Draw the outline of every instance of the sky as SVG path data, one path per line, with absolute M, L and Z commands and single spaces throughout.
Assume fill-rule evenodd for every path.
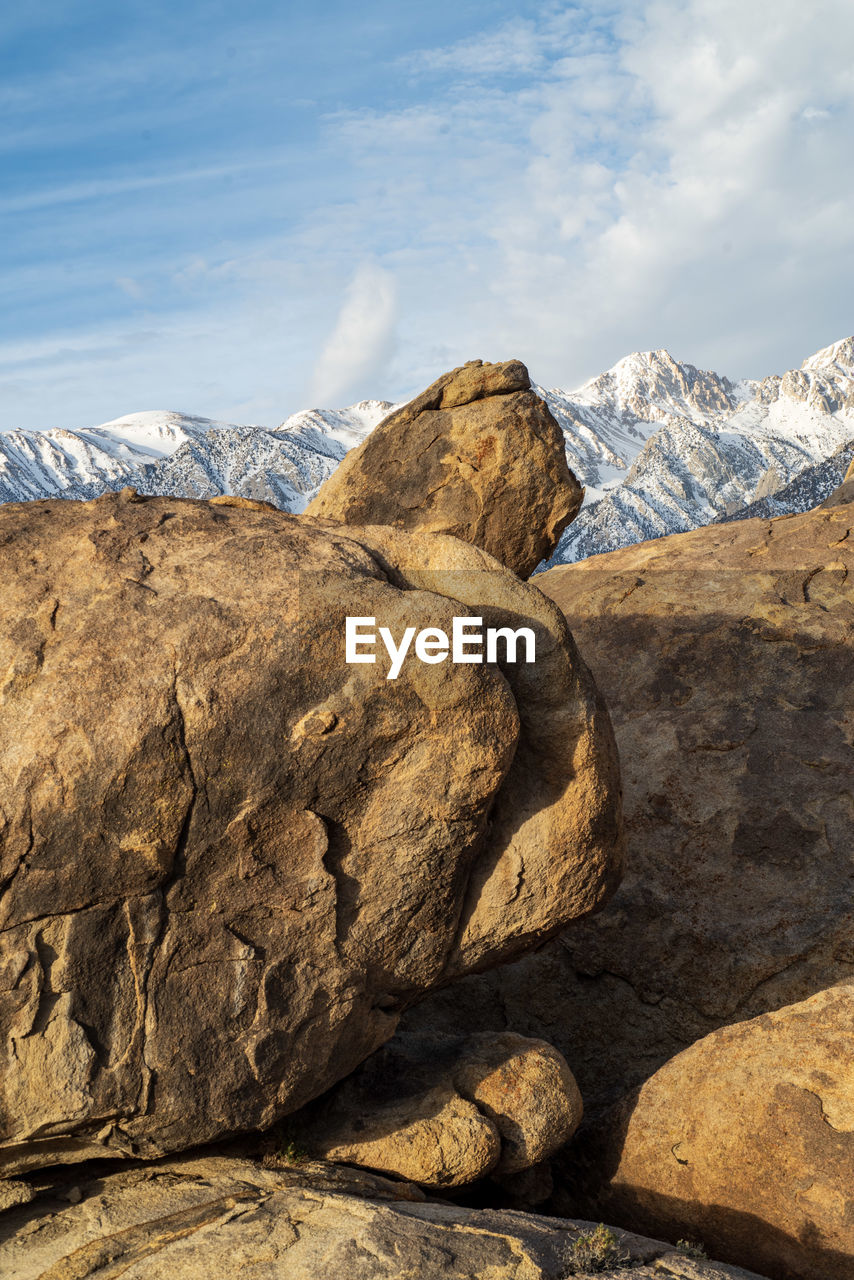
M 403 399 L 464 360 L 521 358 L 544 386 L 576 387 L 632 351 L 665 347 L 678 358 L 737 378 L 781 372 L 854 329 L 854 5 L 845 0 L 595 0 L 572 4 L 481 0 L 318 0 L 318 4 L 237 0 L 34 0 L 0 16 L 0 246 L 4 299 L 0 314 L 0 428 L 87 426 L 144 409 L 174 409 L 228 421 L 274 425 L 299 408 L 341 406 L 364 398 Z

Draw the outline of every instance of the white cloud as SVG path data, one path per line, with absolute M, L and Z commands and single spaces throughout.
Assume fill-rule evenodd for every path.
M 372 390 L 383 374 L 394 347 L 394 332 L 397 309 L 395 281 L 391 273 L 373 262 L 365 262 L 358 267 L 347 289 L 333 329 L 322 350 L 315 366 L 312 389 L 313 402 L 322 405 L 337 404 L 347 399 L 364 398 L 377 393 Z
M 419 66 L 457 73 L 423 107 L 336 119 L 334 126 L 358 156 L 366 190 L 350 221 L 365 217 L 362 233 L 399 265 L 402 293 L 418 298 L 417 310 L 402 312 L 400 351 L 411 367 L 422 364 L 425 350 L 440 348 L 456 358 L 520 354 L 542 380 L 572 385 L 633 349 L 667 345 L 682 357 L 740 375 L 793 362 L 854 327 L 847 303 L 854 283 L 854 170 L 846 163 L 854 113 L 854 76 L 848 52 L 854 43 L 854 10 L 848 0 L 818 0 L 810 7 L 788 0 L 653 0 L 641 8 L 625 3 L 609 31 L 606 16 L 584 28 L 567 6 L 559 38 L 553 36 L 557 10 L 546 10 L 538 24 L 511 24 L 484 37 L 421 55 Z M 491 65 L 504 49 L 510 71 L 525 61 L 531 72 L 522 85 L 505 86 Z
M 47 340 L 38 377 L 6 347 L 0 354 L 10 390 L 6 412 L 40 418 L 48 390 L 62 411 L 74 402 L 77 424 L 96 393 L 110 402 L 91 419 L 102 420 L 136 407 L 173 406 L 233 420 L 237 412 L 274 422 L 308 402 L 336 405 L 369 395 L 398 399 L 464 359 L 522 356 L 540 382 L 574 386 L 634 349 L 667 346 L 678 356 L 735 376 L 781 370 L 854 328 L 849 302 L 854 290 L 854 167 L 847 163 L 854 120 L 854 6 L 847 0 L 623 0 L 543 4 L 538 15 L 409 57 L 407 91 L 378 92 L 371 107 L 322 117 L 319 136 L 286 159 L 263 151 L 175 174 L 127 174 L 34 195 L 28 209 L 61 199 L 108 239 L 117 222 L 112 197 L 139 192 L 124 216 L 186 228 L 228 211 L 223 232 L 166 250 L 152 269 L 125 254 L 107 270 L 96 256 L 83 264 L 87 287 L 128 278 L 146 290 L 145 343 L 134 341 L 137 308 L 92 334 L 91 350 L 80 331 Z M 196 180 L 241 172 L 241 165 L 258 172 L 209 199 Z M 230 237 L 243 208 L 267 214 L 253 241 Z M 13 277 L 19 295 L 38 291 L 29 276 Z M 51 366 L 48 352 L 75 352 Z M 108 354 L 113 340 L 123 344 L 120 359 Z

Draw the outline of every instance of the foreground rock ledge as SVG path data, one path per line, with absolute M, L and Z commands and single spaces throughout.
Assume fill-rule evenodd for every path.
M 210 1157 L 165 1162 L 72 1183 L 66 1178 L 43 1182 L 38 1200 L 4 1213 L 0 1230 L 0 1270 L 5 1280 L 64 1280 L 120 1276 L 128 1280 L 208 1280 L 219 1275 L 235 1280 L 458 1280 L 561 1280 L 592 1275 L 586 1268 L 574 1269 L 577 1239 L 596 1224 L 506 1212 L 478 1211 L 424 1201 L 413 1187 L 350 1170 L 318 1165 L 279 1171 L 246 1160 Z M 755 1275 L 738 1268 L 687 1258 L 668 1244 L 614 1231 L 617 1250 L 627 1261 L 597 1275 L 641 1280 L 758 1280 Z
M 418 397 L 387 417 L 359 447 L 350 451 L 307 508 L 307 514 L 353 525 L 383 524 L 401 529 L 448 533 L 481 547 L 524 578 L 553 551 L 562 532 L 579 511 L 584 492 L 567 466 L 563 434 L 544 401 L 532 390 L 526 366 L 516 360 L 495 364 L 474 361 L 443 375 Z
M 107 1154 L 156 1156 L 231 1133 L 268 1126 L 334 1084 L 393 1034 L 402 1009 L 451 977 L 510 958 L 606 900 L 620 878 L 623 841 L 616 760 L 608 717 L 556 607 L 481 551 L 450 538 L 374 530 L 335 530 L 246 501 L 141 500 L 130 490 L 88 503 L 49 501 L 0 507 L 0 580 L 5 585 L 0 643 L 0 898 L 3 1103 L 0 1155 L 4 1172 Z M 488 625 L 532 626 L 539 660 L 530 666 L 408 664 L 389 682 L 382 664 L 351 666 L 344 662 L 344 615 L 375 615 L 400 635 L 405 625 L 444 627 L 459 613 L 481 613 Z

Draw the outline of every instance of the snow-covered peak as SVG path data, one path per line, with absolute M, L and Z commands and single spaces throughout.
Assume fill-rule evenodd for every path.
M 359 442 L 385 417 L 397 406 L 389 402 L 380 400 L 367 400 L 339 410 L 313 408 L 299 411 L 289 416 L 275 430 L 277 434 L 288 433 L 302 433 L 308 430 L 318 431 L 344 443 L 348 448 Z
M 721 412 L 733 407 L 732 383 L 715 373 L 701 370 L 692 365 L 677 361 L 664 349 L 633 353 L 617 362 L 613 367 L 570 394 L 579 403 L 607 405 L 624 417 L 629 416 L 641 421 L 666 422 L 678 416 L 696 422 L 705 422 L 710 412 Z
M 150 431 L 173 430 L 188 426 L 206 429 L 223 425 L 232 425 L 197 415 L 193 415 L 174 410 L 149 410 L 131 413 L 101 424 L 97 427 L 91 429 L 117 432 L 136 431 Z
M 367 400 L 340 410 L 316 409 L 303 410 L 291 415 L 275 429 L 274 435 L 291 437 L 300 440 L 315 451 L 340 460 L 348 450 L 360 444 L 365 438 L 396 406 L 390 402 L 379 400 Z
M 625 481 L 628 472 L 657 430 L 667 427 L 683 428 L 689 424 L 703 426 L 733 409 L 737 402 L 732 383 L 727 379 L 674 359 L 665 349 L 632 353 L 576 390 L 539 389 L 565 433 L 569 463 L 587 489 L 588 505 Z
M 678 362 L 665 351 L 634 353 L 575 392 L 546 392 L 546 397 L 564 429 L 569 464 L 587 485 L 587 499 L 578 518 L 564 534 L 552 563 L 569 562 L 645 539 L 692 528 L 742 508 L 758 496 L 772 495 L 805 468 L 828 457 L 854 434 L 854 339 L 846 338 L 814 354 L 799 368 L 758 381 L 730 382 L 727 378 Z M 585 424 L 601 443 L 605 439 L 619 462 L 594 466 L 581 434 Z
M 171 455 L 185 442 L 208 431 L 226 428 L 232 424 L 170 410 L 149 410 L 126 415 L 95 427 L 70 433 L 93 442 L 109 452 L 126 445 L 155 459 Z M 45 435 L 56 438 L 58 431 L 47 431 Z
M 847 379 L 854 379 L 854 336 L 849 336 L 830 345 L 818 351 L 804 361 L 801 367 L 803 371 L 822 372 Z
M 128 414 L 94 427 L 74 431 L 61 428 L 0 433 L 0 501 L 17 501 L 45 497 L 87 498 L 108 489 L 131 483 L 143 492 L 176 493 L 202 497 L 224 492 L 267 499 L 292 511 L 300 511 L 350 447 L 359 443 L 394 406 L 385 401 L 368 400 L 341 410 L 307 410 L 293 415 L 275 430 L 236 424 L 171 410 L 150 410 Z

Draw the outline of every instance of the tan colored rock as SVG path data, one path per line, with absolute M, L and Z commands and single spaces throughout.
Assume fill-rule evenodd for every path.
M 0 1179 L 0 1212 L 9 1208 L 31 1202 L 35 1196 L 35 1191 L 28 1183 L 11 1179 Z
M 419 1202 L 413 1188 L 356 1171 L 313 1165 L 286 1170 L 265 1169 L 250 1160 L 210 1156 L 126 1169 L 80 1183 L 81 1201 L 70 1207 L 62 1178 L 45 1187 L 36 1204 L 6 1212 L 0 1247 L 0 1270 L 5 1280 L 115 1280 L 208 1280 L 219 1275 L 235 1280 L 430 1280 L 565 1280 L 569 1276 L 589 1277 L 591 1271 L 573 1269 L 579 1245 L 595 1231 L 596 1224 Z M 693 1261 L 669 1245 L 616 1230 L 610 1233 L 611 1253 L 627 1259 L 602 1275 L 637 1280 L 758 1280 L 754 1275 L 725 1265 Z
M 468 979 L 407 1013 L 402 1029 L 442 1034 L 461 1024 L 474 1031 L 510 1029 L 552 1042 L 571 1063 L 589 1117 L 653 1074 L 669 1058 L 718 1027 L 799 1001 L 854 974 L 854 923 L 851 878 L 854 616 L 854 506 L 711 527 L 631 547 L 539 575 L 532 580 L 559 603 L 611 711 L 621 759 L 628 838 L 627 870 L 621 887 L 603 912 L 577 923 L 546 947 L 501 970 Z
M 565 1197 L 619 1222 L 653 1233 L 690 1235 L 718 1256 L 765 1271 L 779 1280 L 850 1280 L 854 1266 L 854 986 L 842 984 L 805 1001 L 714 1032 L 672 1059 L 603 1121 L 587 1151 L 588 1166 L 579 1173 L 580 1193 Z
M 619 878 L 622 853 L 618 778 L 609 721 L 556 607 L 481 551 L 454 540 L 379 530 L 336 530 L 265 508 L 139 497 L 131 491 L 86 503 L 52 501 L 0 506 L 0 579 L 4 586 L 0 663 L 0 927 L 3 931 L 0 991 L 3 1096 L 0 1160 L 4 1172 L 98 1156 L 151 1156 L 272 1123 L 327 1089 L 393 1034 L 401 1009 L 450 977 L 505 959 L 602 903 Z M 382 664 L 346 665 L 343 618 L 373 614 L 399 637 L 405 625 L 450 627 L 454 614 L 482 609 L 484 617 L 533 626 L 543 658 L 529 668 L 408 662 L 393 682 Z
M 369 1058 L 353 1075 L 288 1123 L 300 1143 L 318 1157 L 388 1172 L 434 1188 L 465 1185 L 493 1173 L 499 1177 L 525 1170 L 547 1158 L 568 1140 L 582 1119 L 582 1101 L 574 1080 L 562 1056 L 547 1043 L 509 1033 L 426 1040 L 400 1035 Z
M 488 1175 L 496 1166 L 501 1156 L 501 1140 L 495 1124 L 475 1105 L 458 1094 L 452 1085 L 438 1086 L 412 1096 L 379 1103 L 357 1086 L 349 1087 L 351 1077 L 340 1086 L 341 1093 L 328 1113 L 299 1130 L 310 1152 L 317 1157 L 398 1176 L 430 1188 L 460 1187 Z
M 388 416 L 357 449 L 350 451 L 307 508 L 307 514 L 353 525 L 389 525 L 400 529 L 448 533 L 481 547 L 524 578 L 554 550 L 561 533 L 579 511 L 584 492 L 567 466 L 562 432 L 544 401 L 531 390 L 527 368 L 518 360 L 495 364 L 474 361 L 443 375 L 417 398 Z
M 608 712 L 577 651 L 560 610 L 538 590 L 507 575 L 497 576 L 492 557 L 453 538 L 406 534 L 387 528 L 361 529 L 359 539 L 377 556 L 392 583 L 408 591 L 428 591 L 455 601 L 455 612 L 476 610 L 486 626 L 528 625 L 536 634 L 536 662 L 500 663 L 521 718 L 514 756 L 489 815 L 489 837 L 471 872 L 455 945 L 445 964 L 445 976 L 449 978 L 510 960 L 542 942 L 565 922 L 598 910 L 617 888 L 623 873 L 624 840 L 619 771 Z
M 522 1171 L 548 1158 L 570 1138 L 580 1123 L 583 1112 L 582 1099 L 575 1081 L 563 1056 L 546 1042 L 533 1040 L 509 1032 L 499 1035 L 474 1035 L 466 1038 L 465 1050 L 454 1076 L 456 1087 L 493 1120 L 501 1136 L 503 1154 L 494 1172 L 498 1175 L 511 1175 Z

